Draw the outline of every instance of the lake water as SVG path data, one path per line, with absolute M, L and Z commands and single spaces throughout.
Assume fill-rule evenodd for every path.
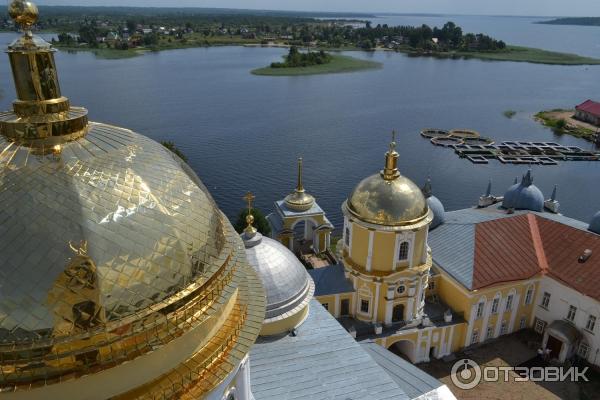
M 392 129 L 399 131 L 400 171 L 420 185 L 431 175 L 435 195 L 451 210 L 473 206 L 492 178 L 494 194 L 501 195 L 517 176 L 525 172 L 527 167 L 503 165 L 495 161 L 481 167 L 459 158 L 451 151 L 433 146 L 418 134 L 423 127 L 475 129 L 496 140 L 552 141 L 591 148 L 588 142 L 565 136 L 557 137 L 530 118 L 539 110 L 572 106 L 588 98 L 600 99 L 600 66 L 552 66 L 521 63 L 415 58 L 393 53 L 350 53 L 354 56 L 382 62 L 384 69 L 357 73 L 300 77 L 262 77 L 250 75 L 249 71 L 278 59 L 286 50 L 267 48 L 220 47 L 167 51 L 124 60 L 102 60 L 89 53 L 58 53 L 57 58 L 63 91 L 75 104 L 87 107 L 93 120 L 124 126 L 158 140 L 172 140 L 180 147 L 226 214 L 232 219 L 244 205 L 242 197 L 248 189 L 256 193 L 258 207 L 269 212 L 274 201 L 284 197 L 295 185 L 297 155 L 305 158 L 305 187 L 314 195 L 338 229 L 342 222 L 340 206 L 356 184 L 365 177 L 381 169 Z M 450 18 L 470 30 L 487 32 L 510 43 L 537 45 L 539 37 L 530 33 L 541 30 L 551 37 L 546 48 L 600 56 L 593 44 L 600 36 L 600 29 L 535 25 L 522 18 L 468 17 L 435 17 L 441 22 L 431 21 L 431 17 L 404 17 L 386 17 L 387 21 L 410 24 L 428 23 L 440 25 Z M 555 183 L 559 185 L 558 197 L 564 214 L 586 221 L 600 208 L 600 162 L 570 162 L 550 167 L 533 166 L 535 182 L 548 198 Z M 0 63 L 0 109 L 8 109 L 15 95 L 7 59 Z M 16 35 L 0 33 L 0 45 L 7 43 Z M 519 112 L 512 120 L 501 114 L 510 108 Z M 589 41 L 589 48 L 580 49 L 582 38 Z

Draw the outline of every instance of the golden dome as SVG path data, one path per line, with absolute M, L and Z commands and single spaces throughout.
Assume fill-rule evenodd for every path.
M 291 210 L 301 212 L 307 211 L 313 206 L 315 202 L 315 198 L 311 195 L 306 192 L 303 186 L 302 179 L 302 168 L 303 162 L 302 158 L 298 158 L 298 182 L 295 191 L 288 195 L 284 200 L 287 207 Z
M 17 24 L 21 25 L 24 29 L 28 29 L 37 22 L 39 16 L 39 12 L 37 6 L 33 2 L 21 0 L 13 0 L 9 5 L 9 15 Z
M 427 202 L 420 188 L 409 179 L 401 175 L 397 168 L 398 154 L 395 150 L 395 142 L 391 142 L 390 149 L 386 154 L 386 167 L 378 174 L 372 175 L 359 183 L 348 199 L 346 206 L 352 215 L 365 222 L 379 225 L 394 226 L 402 226 L 415 224 L 427 218 L 429 214 Z
M 18 96 L 11 111 L 0 113 L 0 349 L 0 392 L 8 398 L 47 398 L 67 398 L 74 393 L 87 399 L 122 398 L 203 398 L 239 366 L 258 334 L 265 314 L 265 296 L 260 280 L 245 258 L 243 243 L 194 172 L 178 157 L 153 140 L 124 128 L 88 122 L 86 109 L 71 107 L 68 99 L 61 94 L 51 46 L 26 34 L 27 49 L 9 48 Z M 21 15 L 11 10 L 24 2 L 12 2 L 10 15 L 23 16 L 33 9 L 27 8 Z

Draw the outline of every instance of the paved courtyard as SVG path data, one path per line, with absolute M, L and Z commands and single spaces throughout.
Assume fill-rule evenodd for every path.
M 528 330 L 504 337 L 465 352 L 457 353 L 456 360 L 446 362 L 438 360 L 417 365 L 422 369 L 446 384 L 458 399 L 497 400 L 501 399 L 520 400 L 547 400 L 552 399 L 581 400 L 591 400 L 600 399 L 600 375 L 596 372 L 589 370 L 587 376 L 590 382 L 584 383 L 562 382 L 534 382 L 530 381 L 522 382 L 515 381 L 517 374 L 511 371 L 508 382 L 482 382 L 474 388 L 469 390 L 463 390 L 454 385 L 451 378 L 451 369 L 455 362 L 465 358 L 475 361 L 482 367 L 487 366 L 518 366 L 536 357 L 536 341 L 540 339 Z

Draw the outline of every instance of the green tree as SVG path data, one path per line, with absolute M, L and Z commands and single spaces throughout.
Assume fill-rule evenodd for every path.
M 185 162 L 186 162 L 187 164 L 188 160 L 184 153 L 178 149 L 174 142 L 170 141 L 161 141 L 160 143 L 166 148 L 168 149 L 175 154 Z
M 255 219 L 253 225 L 262 235 L 266 236 L 270 236 L 271 232 L 270 226 L 265 216 L 259 209 L 253 208 L 252 210 L 252 214 Z M 248 209 L 245 209 L 240 212 L 238 217 L 234 226 L 236 231 L 241 234 L 247 226 L 246 218 L 248 214 Z

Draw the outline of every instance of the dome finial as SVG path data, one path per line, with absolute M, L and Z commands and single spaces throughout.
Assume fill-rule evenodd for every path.
M 556 201 L 557 195 L 557 189 L 558 185 L 555 184 L 554 187 L 551 197 L 551 201 Z
M 396 132 L 392 130 L 392 140 L 389 146 L 389 150 L 386 154 L 386 158 L 384 170 L 380 172 L 384 180 L 389 181 L 394 180 L 400 176 L 397 166 L 399 155 L 396 150 Z
M 531 167 L 523 177 L 522 181 L 522 185 L 524 186 L 530 186 L 534 183 L 533 182 L 532 172 Z
M 33 2 L 22 0 L 14 0 L 8 5 L 8 10 L 9 16 L 27 33 L 25 34 L 31 35 L 29 31 L 34 24 L 38 21 L 39 15 L 39 11 L 37 7 Z
M 428 177 L 425 184 L 422 189 L 423 194 L 425 197 L 426 198 L 430 198 L 432 195 L 432 187 L 431 178 L 429 175 Z
M 252 214 L 253 208 L 253 202 L 256 198 L 251 192 L 247 192 L 243 199 L 247 202 L 248 208 L 248 213 L 246 217 L 247 226 L 244 231 L 247 237 L 251 238 L 255 236 L 257 232 L 256 228 L 253 225 L 255 219 Z
M 304 192 L 303 183 L 303 160 L 300 156 L 300 158 L 298 158 L 298 175 L 296 191 L 299 192 Z
M 492 196 L 491 195 L 492 187 L 492 181 L 490 177 L 488 184 L 485 196 L 488 197 Z

